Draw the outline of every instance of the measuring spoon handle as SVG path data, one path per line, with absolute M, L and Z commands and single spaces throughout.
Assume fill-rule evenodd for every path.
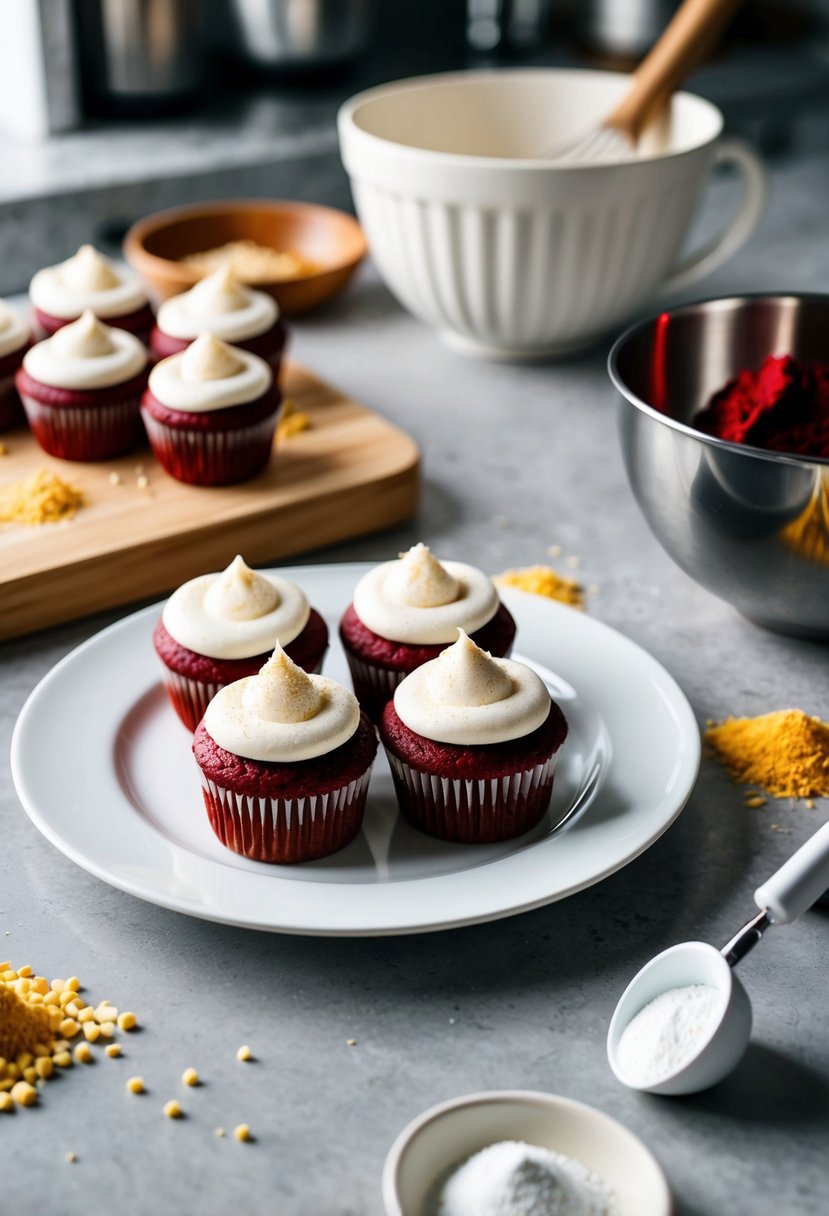
M 829 821 L 804 843 L 783 866 L 755 891 L 755 903 L 761 909 L 766 909 L 773 924 L 785 924 L 798 919 L 829 887 Z

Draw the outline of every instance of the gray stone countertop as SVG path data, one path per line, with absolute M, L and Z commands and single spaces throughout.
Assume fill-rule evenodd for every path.
M 487 1087 L 548 1090 L 593 1104 L 624 1122 L 656 1152 L 674 1188 L 678 1216 L 817 1216 L 827 1211 L 829 914 L 817 909 L 793 926 L 772 931 L 740 969 L 756 1013 L 753 1041 L 738 1071 L 707 1095 L 666 1101 L 624 1091 L 608 1072 L 603 1045 L 609 1016 L 626 981 L 651 954 L 688 937 L 722 944 L 753 910 L 752 892 L 826 817 L 827 805 L 781 803 L 750 811 L 717 762 L 706 757 L 690 803 L 663 839 L 621 873 L 562 903 L 497 923 L 434 935 L 362 940 L 302 939 L 235 930 L 163 911 L 110 888 L 79 869 L 43 839 L 21 811 L 8 772 L 9 738 L 23 700 L 60 657 L 119 614 L 109 614 L 1 646 L 0 954 L 53 976 L 77 972 L 94 992 L 140 1014 L 143 1031 L 125 1041 L 125 1060 L 102 1060 L 47 1087 L 40 1107 L 0 1118 L 3 1210 L 26 1216 L 247 1212 L 288 1216 L 380 1216 L 380 1166 L 393 1137 L 411 1118 L 436 1101 Z M 580 559 L 579 577 L 598 588 L 588 611 L 649 650 L 681 684 L 699 720 L 796 706 L 829 719 L 827 648 L 758 631 L 676 569 L 645 527 L 625 482 L 602 350 L 555 366 L 513 367 L 465 361 L 400 310 L 368 267 L 341 302 L 294 325 L 294 356 L 410 430 L 424 448 L 425 488 L 421 516 L 410 525 L 306 558 L 310 561 L 383 559 L 419 537 L 494 572 L 508 565 L 543 562 L 552 543 Z M 828 164 L 817 156 L 778 167 L 767 217 L 747 248 L 704 286 L 711 294 L 748 289 L 826 287 Z M 188 1064 L 200 1070 L 207 1084 L 183 1097 L 189 1117 L 176 1125 L 160 1114 Z M 250 1122 L 256 1144 L 214 1139 L 213 1128 Z M 141 1100 L 125 1094 L 124 1078 L 141 1073 L 151 1091 Z M 245 1041 L 255 1049 L 257 1064 L 237 1065 L 234 1052 Z

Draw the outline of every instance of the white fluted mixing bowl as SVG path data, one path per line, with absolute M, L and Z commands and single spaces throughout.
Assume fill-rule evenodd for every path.
M 461 348 L 496 357 L 533 357 L 566 353 L 606 332 L 661 290 L 687 285 L 710 271 L 745 242 L 763 211 L 766 179 L 759 159 L 743 144 L 721 140 L 722 114 L 710 103 L 689 93 L 677 93 L 662 131 L 647 138 L 636 160 L 600 166 L 569 166 L 534 158 L 561 140 L 598 122 L 630 84 L 626 75 L 596 71 L 531 69 L 476 73 L 451 73 L 396 82 L 365 91 L 343 105 L 338 118 L 341 151 L 360 219 L 382 276 L 403 305 Z M 744 186 L 740 207 L 716 239 L 682 261 L 680 251 L 714 160 L 732 160 L 743 174 Z

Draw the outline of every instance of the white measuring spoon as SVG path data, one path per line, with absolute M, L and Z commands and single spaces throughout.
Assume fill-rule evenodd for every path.
M 656 956 L 640 970 L 627 987 L 617 1005 L 608 1031 L 607 1050 L 610 1067 L 618 1079 L 630 1088 L 663 1095 L 696 1093 L 717 1083 L 737 1065 L 749 1042 L 752 1018 L 749 997 L 732 969 L 757 943 L 770 924 L 789 924 L 809 909 L 829 886 L 829 825 L 828 821 L 773 875 L 755 891 L 754 900 L 760 911 L 720 950 L 704 942 L 692 941 L 676 945 Z M 631 1081 L 620 1066 L 618 1052 L 620 1038 L 627 1025 L 652 1000 L 671 989 L 702 984 L 715 988 L 720 996 L 716 1017 L 713 1017 L 709 1035 L 682 1067 L 645 1086 Z

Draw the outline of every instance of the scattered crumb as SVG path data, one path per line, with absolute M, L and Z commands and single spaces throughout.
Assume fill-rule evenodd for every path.
M 136 482 L 136 486 L 140 489 L 147 489 L 149 486 L 149 479 L 146 475 L 142 474 L 137 477 Z
M 119 1043 L 109 1043 L 105 1049 L 106 1055 L 111 1058 L 116 1058 L 122 1055 L 122 1051 Z
M 70 1151 L 65 1153 L 65 1161 L 68 1163 L 77 1163 L 77 1157 L 75 1153 Z
M 137 1019 L 135 1014 L 129 1011 L 124 1011 L 117 1016 L 117 1026 L 123 1031 L 127 1032 L 136 1028 L 137 1024 Z
M 29 477 L 0 487 L 0 523 L 19 523 L 33 526 L 56 522 L 66 522 L 76 514 L 77 510 L 86 504 L 83 493 L 47 468 L 41 468 Z
M 745 797 L 745 805 L 750 808 L 757 809 L 766 805 L 766 800 L 761 794 L 747 794 Z
M 200 1079 L 198 1073 L 194 1068 L 190 1067 L 183 1072 L 181 1080 L 186 1085 L 192 1087 L 200 1084 Z
M 560 575 L 551 567 L 540 565 L 504 571 L 493 579 L 497 586 L 514 587 L 521 590 L 546 597 L 579 609 L 584 609 L 584 589 L 577 581 Z
M 588 594 L 593 595 L 599 594 L 601 589 L 599 585 L 594 583 L 588 585 L 587 590 Z
M 163 1112 L 166 1117 L 172 1119 L 178 1119 L 182 1117 L 183 1111 L 179 1102 L 175 1099 L 171 1099 L 163 1106 Z
M 566 558 L 566 565 L 571 568 L 575 569 L 579 567 L 581 563 L 581 558 L 575 555 L 571 555 Z
M 550 545 L 547 549 L 547 555 L 551 558 L 557 558 L 561 555 L 562 551 L 561 546 L 557 545 Z
M 346 1045 L 349 1047 L 354 1047 L 358 1044 L 356 1039 L 351 1038 L 346 1041 Z
M 225 1131 L 223 1127 L 217 1127 L 214 1132 L 215 1137 L 221 1138 L 225 1136 Z
M 248 1062 L 253 1060 L 251 1049 L 248 1045 L 241 1045 L 236 1052 L 236 1059 L 241 1062 Z
M 0 1091 L 0 1113 L 12 1113 L 14 1110 L 14 1101 L 9 1092 L 4 1091 Z
M 89 1064 L 93 1062 L 93 1054 L 87 1042 L 81 1042 L 74 1048 L 73 1057 L 77 1063 Z
M 242 1142 L 246 1142 L 252 1139 L 251 1133 L 249 1125 L 243 1123 L 238 1125 L 234 1128 L 233 1135 L 236 1140 Z
M 139 1075 L 131 1078 L 126 1082 L 126 1087 L 131 1094 L 141 1094 L 145 1092 L 145 1088 L 143 1080 Z
M 108 480 L 111 485 L 116 486 L 122 484 L 122 480 L 118 472 L 114 471 L 108 475 Z
M 790 834 L 791 829 L 785 827 L 777 823 L 770 823 L 771 830 L 783 834 Z
M 815 809 L 815 801 L 811 798 L 807 798 L 805 801 L 805 807 L 810 810 Z

